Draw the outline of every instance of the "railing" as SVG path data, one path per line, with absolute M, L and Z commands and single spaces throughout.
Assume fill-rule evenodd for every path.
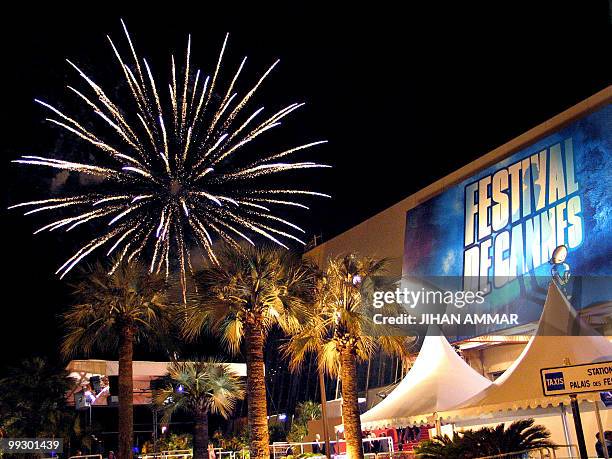
M 318 445 L 321 451 L 325 446 L 325 442 L 277 442 L 269 446 L 273 459 L 278 459 L 283 458 L 290 454 L 295 455 L 312 452 L 314 445 Z M 385 451 L 377 453 L 368 453 L 363 456 L 372 459 L 392 459 L 396 457 L 394 451 L 394 446 L 392 437 L 377 437 L 375 438 L 368 438 L 362 439 L 362 443 L 386 442 Z M 344 450 L 346 441 L 343 439 L 330 441 L 330 445 L 332 450 L 332 455 L 339 456 L 345 456 Z M 320 457 L 326 457 L 322 453 Z
M 187 459 L 192 457 L 192 451 L 187 449 L 182 450 L 174 450 L 162 451 L 158 453 L 152 453 L 139 456 L 140 459 Z
M 556 456 L 544 455 L 541 450 L 525 450 L 521 451 L 488 456 L 477 458 L 478 459 L 514 459 L 537 458 L 545 458 L 554 457 Z
M 188 459 L 192 457 L 194 455 L 190 452 L 188 453 L 179 453 L 175 454 L 159 455 L 149 455 L 139 456 L 139 458 L 144 459 Z
M 415 458 L 415 454 L 414 450 L 408 450 L 404 451 L 398 451 L 393 453 L 393 459 L 413 459 Z
M 570 444 L 572 445 L 556 445 L 555 448 L 546 448 L 532 449 L 515 452 L 499 454 L 477 458 L 478 459 L 571 459 L 579 455 L 574 456 L 574 451 L 578 453 L 577 445 Z M 562 450 L 564 449 L 569 450 L 571 456 L 558 456 L 555 450 Z
M 312 447 L 317 444 L 317 442 L 277 442 L 269 446 L 274 459 L 284 458 L 292 451 L 293 455 L 302 454 L 312 451 Z M 375 438 L 367 438 L 362 440 L 363 443 L 386 442 L 385 448 L 389 450 L 377 453 L 367 453 L 363 456 L 368 459 L 412 459 L 414 456 L 412 452 L 395 452 L 392 437 L 379 437 Z M 138 456 L 141 459 L 190 459 L 192 456 L 192 450 L 173 450 L 154 453 L 149 453 Z M 248 453 L 248 449 L 244 449 L 239 451 L 225 451 L 220 448 L 215 448 L 216 459 L 244 459 Z M 342 439 L 330 441 L 333 455 L 344 457 L 345 445 L 346 441 Z M 97 457 L 95 458 L 103 459 L 101 455 L 94 455 L 90 456 L 74 456 L 68 459 L 75 459 Z M 323 448 L 325 444 L 322 442 L 318 442 L 319 448 Z M 320 457 L 325 457 L 324 453 Z
M 243 459 L 247 457 L 248 453 L 248 449 L 244 449 L 237 451 L 225 451 L 220 448 L 215 448 L 215 454 L 217 459 L 224 459 L 222 458 L 231 459 Z
M 192 450 L 174 450 L 172 451 L 164 451 L 156 453 L 151 453 L 138 456 L 139 459 L 189 459 L 193 457 Z M 214 448 L 216 459 L 244 459 L 247 455 L 249 449 L 245 449 L 238 451 L 226 451 L 221 448 Z

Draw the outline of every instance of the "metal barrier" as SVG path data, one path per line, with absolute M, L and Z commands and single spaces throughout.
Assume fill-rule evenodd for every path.
M 248 451 L 248 449 L 244 449 L 239 451 L 223 451 L 223 450 L 219 448 L 215 448 L 215 452 L 216 456 L 217 459 L 222 459 L 225 457 L 228 459 L 243 459 L 247 457 Z
M 139 459 L 189 459 L 193 457 L 192 450 L 174 450 L 172 451 L 164 451 L 157 453 L 152 453 L 138 456 Z M 226 451 L 221 448 L 214 448 L 215 454 L 217 459 L 244 459 L 248 453 L 248 449 L 244 449 L 239 451 Z
M 156 455 L 149 455 L 139 456 L 139 458 L 144 459 L 188 459 L 192 457 L 194 455 L 191 453 L 176 453 L 178 454 Z
M 553 450 L 553 456 L 551 457 L 558 459 L 571 459 L 578 458 L 579 456 L 579 449 L 577 445 L 575 444 L 571 444 L 567 445 L 556 445 L 557 447 L 557 451 L 560 451 L 565 450 L 569 452 L 569 456 L 559 456 L 557 453 L 555 456 L 555 450 Z
M 410 452 L 395 452 L 392 437 L 379 437 L 375 438 L 368 438 L 362 439 L 362 443 L 385 442 L 387 451 L 376 453 L 367 453 L 363 456 L 368 459 L 411 459 L 415 456 Z M 294 455 L 312 452 L 312 446 L 318 442 L 297 442 L 293 443 L 287 442 L 278 442 L 270 445 L 271 452 L 274 459 L 285 458 L 290 450 Z M 193 457 L 192 450 L 173 450 L 147 454 L 138 456 L 139 459 L 189 459 Z M 248 453 L 248 449 L 244 449 L 239 451 L 225 451 L 220 448 L 215 448 L 215 452 L 217 459 L 244 459 Z M 330 441 L 331 447 L 335 450 L 335 455 L 340 456 L 345 456 L 345 453 L 338 451 L 346 441 L 342 439 Z M 93 455 L 89 456 L 74 456 L 68 459 L 95 458 L 103 459 L 101 455 Z M 319 446 L 323 447 L 325 443 L 319 442 Z
M 181 459 L 187 459 L 193 456 L 192 450 L 185 449 L 183 450 L 174 450 L 162 451 L 158 453 L 154 453 L 137 456 L 141 459 L 174 459 L 172 458 Z
M 392 453 L 364 453 L 364 459 L 381 459 L 385 458 L 398 459 L 414 459 L 415 455 L 414 451 L 396 451 Z
M 325 447 L 325 442 L 276 442 L 269 446 L 273 459 L 278 459 L 283 458 L 290 454 L 295 455 L 313 452 L 313 445 L 317 445 L 321 448 Z M 366 438 L 362 439 L 362 443 L 386 442 L 385 448 L 388 450 L 377 453 L 366 453 L 364 457 L 375 459 L 394 459 L 394 446 L 392 437 L 377 437 L 375 438 Z M 337 456 L 346 456 L 341 450 L 346 441 L 343 439 L 330 441 L 331 448 Z M 320 457 L 326 457 L 322 453 Z
M 476 459 L 517 459 L 540 458 L 544 458 L 555 457 L 548 455 L 544 456 L 541 450 L 525 450 L 521 451 L 500 454 L 482 457 Z
M 478 459 L 572 459 L 576 457 L 579 457 L 577 445 L 570 444 L 572 445 L 556 445 L 555 448 L 546 448 L 532 449 L 515 452 L 499 454 L 477 458 Z M 570 456 L 558 456 L 555 450 L 561 450 L 566 449 L 570 451 Z M 573 454 L 575 450 L 576 455 Z
M 403 451 L 398 451 L 393 453 L 393 459 L 413 459 L 415 458 L 415 454 L 414 450 L 407 450 Z
M 569 445 L 556 445 L 555 448 L 543 448 L 526 450 L 483 457 L 477 459 L 573 459 L 579 457 L 577 445 L 571 444 Z M 389 446 L 389 452 L 369 453 L 364 454 L 364 458 L 369 459 L 415 459 L 415 451 L 394 451 L 393 442 L 391 437 L 380 437 L 375 439 L 363 439 L 364 442 L 386 440 Z M 305 446 L 310 445 L 311 449 L 316 442 L 288 443 L 279 443 L 272 444 L 271 447 L 274 459 L 279 459 L 287 456 L 287 451 L 291 448 L 294 455 L 306 453 Z M 563 450 L 569 450 L 570 456 L 561 456 L 556 453 Z M 332 447 L 338 444 L 345 443 L 345 440 L 330 441 Z M 345 453 L 337 451 L 335 455 L 344 457 Z M 236 459 L 232 455 L 229 459 Z M 319 441 L 321 447 L 324 444 Z M 322 459 L 326 456 L 321 455 Z
M 218 459 L 223 459 L 225 455 L 228 459 L 234 459 L 235 457 L 236 452 L 234 451 L 223 451 L 222 448 L 214 448 L 215 453 L 215 457 Z

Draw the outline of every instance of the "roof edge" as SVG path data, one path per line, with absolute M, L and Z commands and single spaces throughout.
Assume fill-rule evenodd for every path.
M 403 199 L 397 203 L 373 215 L 354 226 L 312 248 L 305 253 L 306 256 L 328 242 L 343 236 L 355 228 L 360 226 L 397 206 L 404 207 L 410 209 L 425 201 L 426 201 L 484 169 L 500 161 L 546 136 L 551 134 L 576 120 L 593 112 L 612 101 L 612 84 L 605 88 L 518 136 L 441 178 Z

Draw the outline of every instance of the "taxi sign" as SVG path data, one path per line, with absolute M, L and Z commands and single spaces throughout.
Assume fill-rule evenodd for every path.
M 608 361 L 589 364 L 585 364 L 541 369 L 541 379 L 544 396 L 551 396 L 584 393 L 587 392 L 599 392 L 612 391 L 612 361 Z

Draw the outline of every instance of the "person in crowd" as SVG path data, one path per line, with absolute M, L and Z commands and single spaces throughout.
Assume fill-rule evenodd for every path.
M 362 438 L 364 439 L 363 444 L 363 448 L 364 454 L 372 453 L 371 452 L 371 442 L 367 440 L 369 437 L 369 432 L 365 431 L 362 431 Z
M 607 444 L 608 454 L 611 458 L 612 456 L 612 431 L 605 431 L 604 434 L 604 439 L 606 446 Z
M 117 459 L 115 453 L 114 455 L 114 451 L 110 450 L 112 451 L 109 451 L 108 459 Z
M 405 437 L 408 443 L 414 441 L 414 432 L 413 427 L 408 427 L 406 428 Z
M 321 439 L 320 434 L 317 433 L 315 436 L 315 441 L 313 445 L 312 446 L 312 452 L 316 454 L 326 455 L 326 446 L 324 442 L 321 442 Z M 332 457 L 335 453 L 334 443 L 330 443 L 330 454 Z
M 91 405 L 107 405 L 108 401 L 107 400 L 110 394 L 110 389 L 108 377 L 104 376 L 101 380 L 101 388 L 99 393 L 95 395 L 95 398 Z
M 212 442 L 208 444 L 208 459 L 216 459 L 216 454 L 214 448 L 214 444 L 213 446 Z
M 323 444 L 322 446 L 320 434 L 317 433 L 315 436 L 315 441 L 313 445 L 312 446 L 312 452 L 315 454 L 322 454 L 323 448 Z
M 605 457 L 604 448 L 606 448 L 608 455 L 612 457 L 612 431 L 604 431 L 604 438 L 602 442 L 599 432 L 595 434 L 596 440 L 595 446 L 597 457 L 601 458 Z
M 336 453 L 335 450 L 335 444 L 342 438 L 343 438 L 344 433 L 342 433 L 336 432 L 336 437 L 335 442 L 331 442 L 331 440 L 329 444 L 330 446 L 330 457 L 334 458 Z M 323 443 L 322 452 L 322 454 L 326 455 L 326 447 L 325 443 Z
M 379 452 L 389 452 L 389 447 L 388 440 L 385 438 L 386 439 L 378 440 L 379 446 Z M 381 432 L 379 435 L 379 437 L 386 437 L 386 433 L 385 432 Z
M 400 427 L 396 429 L 397 437 L 398 449 L 401 451 L 405 450 L 404 449 L 404 445 L 406 442 L 406 432 L 408 428 L 406 427 Z
M 398 443 L 398 438 L 397 431 L 395 428 L 391 428 L 391 427 L 387 429 L 385 433 L 385 436 L 390 437 L 394 445 Z
M 605 457 L 603 451 L 603 447 L 599 432 L 597 432 L 595 436 L 596 438 L 595 448 L 597 455 L 598 458 L 602 458 Z
M 372 452 L 377 454 L 380 453 L 380 440 L 377 440 L 376 434 L 374 432 L 370 432 L 370 438 L 372 438 Z
M 85 403 L 88 406 L 92 405 L 95 401 L 96 399 L 95 393 L 92 388 L 90 384 L 86 384 L 88 385 L 84 386 L 83 391 Z

